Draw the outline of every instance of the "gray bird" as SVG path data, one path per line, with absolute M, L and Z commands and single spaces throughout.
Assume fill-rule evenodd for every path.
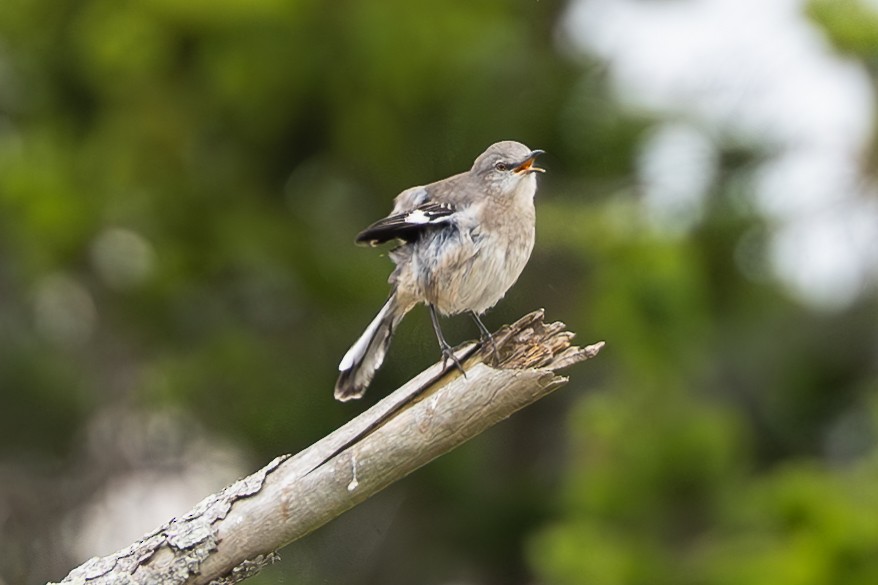
M 502 141 L 492 145 L 477 158 L 469 171 L 423 186 L 412 187 L 400 193 L 389 216 L 370 225 L 357 236 L 356 243 L 375 246 L 395 239 L 401 243 L 389 253 L 396 266 L 389 279 L 391 290 L 389 298 L 364 332 L 343 357 L 339 365 L 340 374 L 335 387 L 335 398 L 342 401 L 360 398 L 383 361 L 392 336 L 399 322 L 419 302 L 427 305 L 445 363 L 449 359 L 461 367 L 441 330 L 437 314 L 454 315 L 467 312 L 474 318 L 483 340 L 493 340 L 479 316 L 498 302 L 519 277 L 531 254 L 535 235 L 535 217 L 534 200 L 537 184 L 534 173 L 545 171 L 533 165 L 543 150 L 532 150 L 516 141 Z

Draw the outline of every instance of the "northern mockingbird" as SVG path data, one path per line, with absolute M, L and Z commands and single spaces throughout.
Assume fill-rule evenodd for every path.
M 467 312 L 474 318 L 483 340 L 493 340 L 479 316 L 498 302 L 519 277 L 530 256 L 534 244 L 535 228 L 534 197 L 537 185 L 534 173 L 545 171 L 533 165 L 542 150 L 532 150 L 516 141 L 502 141 L 492 145 L 477 158 L 469 171 L 423 186 L 412 187 L 399 194 L 389 216 L 370 225 L 357 236 L 356 243 L 374 246 L 394 239 L 402 242 L 388 254 L 396 266 L 389 279 L 391 290 L 389 298 L 365 331 L 342 358 L 335 390 L 336 400 L 345 401 L 361 397 L 383 360 L 395 329 L 406 313 L 419 303 L 427 304 L 445 363 L 450 358 L 460 369 L 460 364 L 442 334 L 437 313 L 452 315 Z

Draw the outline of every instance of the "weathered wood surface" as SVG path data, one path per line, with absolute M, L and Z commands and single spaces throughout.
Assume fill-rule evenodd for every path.
M 259 471 L 204 499 L 187 514 L 174 519 L 130 546 L 107 557 L 93 558 L 71 572 L 62 583 L 115 584 L 175 584 L 235 583 L 249 577 L 276 558 L 275 551 L 319 527 L 394 482 L 563 385 L 567 380 L 555 371 L 595 356 L 603 346 L 603 341 L 584 348 L 572 346 L 572 335 L 562 323 L 544 324 L 542 311 L 535 311 L 494 334 L 498 355 L 490 344 L 469 343 L 455 350 L 467 373 L 464 378 L 455 367 L 432 366 L 350 422 L 298 454 L 280 456 Z

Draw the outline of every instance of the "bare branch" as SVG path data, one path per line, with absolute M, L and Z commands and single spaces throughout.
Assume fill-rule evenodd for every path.
M 125 549 L 107 557 L 93 558 L 71 572 L 62 583 L 115 584 L 233 584 L 254 574 L 276 558 L 276 550 L 305 535 L 418 468 L 563 385 L 568 379 L 554 374 L 557 369 L 594 357 L 603 346 L 603 341 L 582 349 L 571 345 L 573 335 L 560 323 L 544 324 L 542 311 L 536 311 L 494 334 L 498 355 L 493 356 L 493 346 L 470 343 L 455 350 L 467 373 L 464 378 L 455 368 L 436 364 L 348 423 L 295 456 L 280 456 L 258 472 L 205 499 L 184 516 L 175 519 Z M 493 368 L 485 364 L 489 360 L 496 362 Z

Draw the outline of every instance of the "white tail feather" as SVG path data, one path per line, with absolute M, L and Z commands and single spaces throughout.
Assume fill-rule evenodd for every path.
M 383 362 L 387 349 L 396 326 L 410 307 L 400 307 L 396 300 L 395 294 L 391 296 L 363 333 L 345 354 L 339 365 L 339 377 L 335 387 L 335 398 L 342 401 L 360 398 Z
M 338 367 L 339 371 L 342 372 L 349 370 L 357 363 L 361 361 L 374 337 L 377 330 L 386 316 L 389 310 L 390 303 L 388 300 L 364 332 L 344 355 Z

